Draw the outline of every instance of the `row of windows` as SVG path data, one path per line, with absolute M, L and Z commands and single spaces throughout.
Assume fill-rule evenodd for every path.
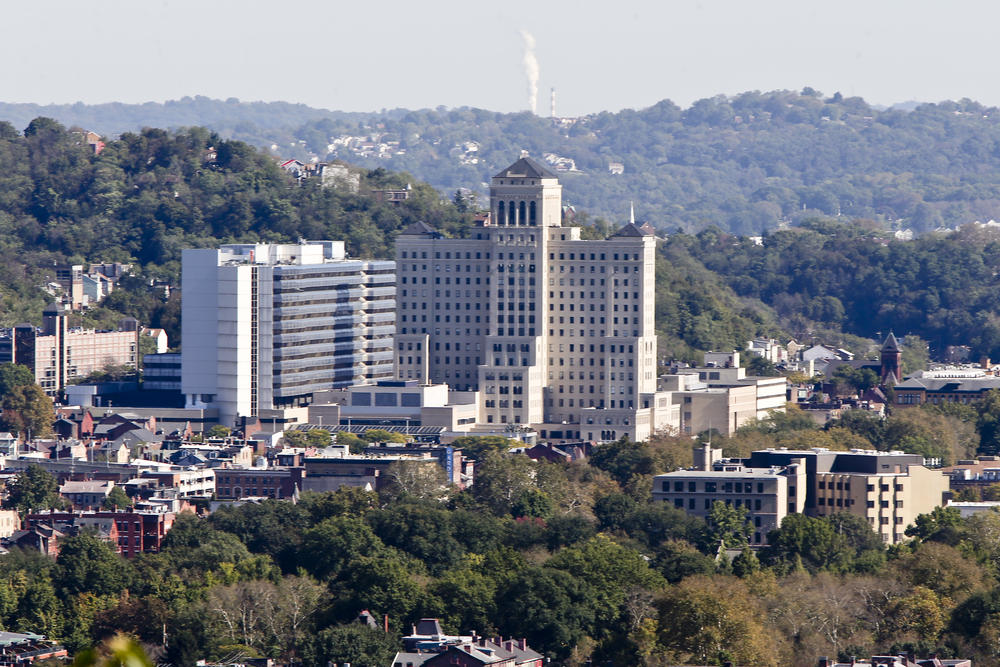
M 558 299 L 583 299 L 587 298 L 587 292 L 581 291 L 578 293 L 569 290 L 568 294 L 564 291 L 558 291 Z M 630 292 L 611 292 L 612 299 L 618 300 L 619 296 L 623 299 L 630 299 Z M 608 296 L 607 294 L 603 295 L 593 291 L 589 291 L 589 298 L 594 299 Z M 555 299 L 555 290 L 549 290 L 549 299 Z M 639 299 L 639 292 L 631 292 L 632 298 Z
M 465 259 L 485 259 L 489 260 L 491 256 L 489 252 L 483 253 L 478 251 L 474 253 L 467 251 L 463 254 Z M 409 252 L 404 250 L 400 254 L 400 258 L 405 259 L 409 258 L 414 259 L 418 259 L 418 251 Z M 428 258 L 428 251 L 419 251 L 419 258 L 424 259 Z M 444 252 L 444 259 L 452 259 L 452 252 L 448 251 Z M 442 253 L 438 251 L 434 253 L 434 259 L 442 259 Z M 456 251 L 454 259 L 461 259 L 462 253 Z M 531 241 L 534 242 L 534 237 L 532 234 Z
M 400 322 L 428 322 L 427 315 L 405 315 L 400 315 Z M 477 314 L 475 317 L 466 315 L 464 323 L 481 323 L 481 317 Z M 452 323 L 452 316 L 445 314 L 443 323 Z M 441 324 L 442 320 L 440 315 L 435 315 L 433 321 Z M 457 314 L 454 318 L 454 323 L 462 323 L 462 318 Z M 490 319 L 487 315 L 484 321 L 488 324 Z M 480 330 L 476 328 L 476 335 L 480 335 Z M 407 333 L 405 327 L 400 333 Z M 422 333 L 426 333 L 425 329 Z
M 458 364 L 462 364 L 462 357 L 457 356 L 453 357 L 449 356 L 443 356 L 444 364 L 449 365 L 453 363 Z M 481 357 L 474 357 L 474 363 L 473 361 L 473 357 L 465 357 L 465 365 L 473 365 L 473 363 L 477 366 L 481 364 Z M 441 365 L 442 361 L 442 357 L 438 356 L 434 358 L 434 363 L 437 365 Z M 407 356 L 408 363 L 412 365 L 414 363 L 413 358 Z M 419 358 L 416 358 L 416 363 L 419 363 Z
M 558 329 L 558 333 L 559 337 L 572 337 L 577 336 L 576 330 L 570 329 L 566 330 L 562 329 Z M 629 336 L 628 330 L 613 329 L 610 336 L 615 338 Z M 591 330 L 589 335 L 591 338 L 598 337 L 603 337 L 607 334 L 599 331 Z M 631 331 L 631 337 L 639 337 L 640 335 L 638 328 Z M 587 330 L 580 329 L 578 337 L 587 337 Z M 556 336 L 556 329 L 549 329 L 549 336 Z M 619 324 L 616 320 L 614 324 Z M 503 335 L 502 332 L 497 335 Z M 584 325 L 584 322 L 579 323 Z
M 745 499 L 745 501 L 740 499 L 732 499 L 731 505 L 737 507 L 744 507 L 758 511 L 762 511 L 762 503 L 761 499 Z M 687 509 L 692 510 L 697 509 L 697 499 L 690 496 L 687 500 Z M 716 499 L 710 498 L 703 498 L 703 509 L 710 510 Z M 674 498 L 673 503 L 678 509 L 685 509 L 685 498 Z M 761 527 L 761 517 L 758 516 L 753 518 L 755 527 Z M 725 503 L 730 506 L 730 499 L 726 499 Z M 664 502 L 670 502 L 670 498 L 665 498 Z
M 719 487 L 719 483 L 715 481 L 707 481 L 703 482 L 688 480 L 674 480 L 672 484 L 674 492 L 685 492 L 694 493 L 700 490 L 709 493 L 715 493 Z M 728 481 L 721 484 L 722 491 L 726 493 L 754 493 L 754 482 L 736 482 Z M 662 483 L 662 492 L 670 491 L 671 481 L 665 479 Z M 765 486 L 764 482 L 756 482 L 756 493 L 764 493 Z M 794 486 L 789 489 L 789 495 L 794 495 Z
M 638 261 L 639 257 L 638 253 L 613 253 L 612 258 L 615 262 L 621 260 L 626 261 L 631 259 Z M 549 259 L 553 261 L 558 253 L 558 260 L 564 260 L 568 258 L 570 260 L 577 260 L 576 253 L 570 252 L 571 253 L 558 252 L 560 253 L 549 252 Z M 607 253 L 589 253 L 589 261 L 606 261 L 607 257 Z M 586 261 L 588 258 L 588 253 L 581 252 L 579 255 L 579 261 Z
M 504 400 L 500 400 L 498 406 L 496 400 L 492 399 L 487 399 L 484 404 L 485 408 L 494 408 L 498 407 L 502 409 L 511 407 L 516 408 L 523 408 L 523 400 L 518 399 L 512 401 Z
M 879 492 L 889 492 L 891 487 L 895 492 L 900 492 L 904 491 L 904 485 L 900 483 L 896 483 L 890 486 L 887 482 L 878 485 Z M 818 480 L 818 489 L 828 489 L 832 490 L 835 488 L 832 480 L 828 482 L 824 480 Z M 836 484 L 836 490 L 850 490 L 850 481 L 838 481 Z M 876 484 L 867 484 L 866 491 L 870 493 L 876 491 Z
M 547 407 L 577 407 L 574 403 L 576 399 L 571 398 L 567 399 L 560 398 L 556 399 L 550 398 L 546 402 Z M 611 399 L 608 406 L 612 409 L 634 409 L 634 399 L 624 400 Z M 595 403 L 595 399 L 589 399 L 589 403 L 585 405 L 585 399 L 578 399 L 578 407 L 582 408 L 587 407 L 594 407 L 600 409 L 605 409 L 605 402 L 602 398 Z M 625 425 L 629 425 L 629 419 L 626 417 L 621 420 Z M 605 422 L 611 424 L 613 419 L 606 417 Z M 592 417 L 587 423 L 593 423 Z

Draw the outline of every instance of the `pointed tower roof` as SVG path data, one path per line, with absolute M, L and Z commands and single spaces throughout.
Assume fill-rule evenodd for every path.
M 892 331 L 890 331 L 882 347 L 882 352 L 896 352 L 901 351 L 897 340 Z
M 557 175 L 546 167 L 533 159 L 529 157 L 523 157 L 499 173 L 494 176 L 494 178 L 525 178 L 548 179 L 558 179 Z

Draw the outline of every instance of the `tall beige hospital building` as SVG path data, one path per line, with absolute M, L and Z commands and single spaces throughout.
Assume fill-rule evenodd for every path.
M 581 240 L 579 228 L 562 226 L 561 186 L 555 173 L 530 158 L 522 158 L 493 177 L 490 188 L 491 214 L 489 222 L 468 230 L 464 238 L 445 238 L 423 222 L 406 228 L 396 240 L 398 312 L 395 367 L 397 379 L 448 384 L 457 391 L 479 391 L 478 421 L 487 429 L 532 427 L 545 439 L 613 440 L 625 435 L 640 441 L 670 422 L 670 394 L 656 392 L 656 336 L 654 332 L 654 280 L 655 238 L 651 230 L 631 222 L 605 240 Z

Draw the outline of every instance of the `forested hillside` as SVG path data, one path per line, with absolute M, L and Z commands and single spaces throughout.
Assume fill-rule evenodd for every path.
M 567 159 L 559 164 L 572 170 L 562 174 L 566 203 L 613 220 L 625 220 L 629 200 L 635 201 L 639 216 L 666 230 L 697 231 L 710 225 L 745 236 L 819 215 L 874 219 L 887 228 L 911 228 L 919 232 L 1000 217 L 1000 111 L 967 100 L 922 105 L 913 110 L 877 110 L 858 97 L 826 96 L 807 88 L 800 93 L 778 91 L 699 100 L 684 110 L 666 99 L 652 107 L 555 121 L 526 113 L 502 114 L 478 109 L 395 110 L 364 114 L 321 111 L 299 105 L 251 103 L 190 98 L 164 104 L 39 106 L 0 104 L 0 119 L 9 118 L 20 127 L 40 113 L 108 134 L 154 127 L 207 126 L 225 138 L 241 139 L 288 157 L 340 158 L 356 164 L 409 172 L 447 193 L 465 187 L 484 195 L 487 179 L 525 150 L 541 160 L 548 154 Z M 613 175 L 608 164 L 621 163 L 625 173 Z
M 189 247 L 208 247 L 227 242 L 255 240 L 295 242 L 299 237 L 345 239 L 350 255 L 365 257 L 391 257 L 391 240 L 395 232 L 414 220 L 424 220 L 446 231 L 458 229 L 465 215 L 432 188 L 403 175 L 363 170 L 362 188 L 414 186 L 409 199 L 399 205 L 379 203 L 369 196 L 320 187 L 316 181 L 297 182 L 279 168 L 273 159 L 243 142 L 225 140 L 207 130 L 197 128 L 174 132 L 150 129 L 109 142 L 97 156 L 78 136 L 48 118 L 33 120 L 22 134 L 6 123 L 0 123 L 0 326 L 23 321 L 37 321 L 48 297 L 38 288 L 53 279 L 56 264 L 107 261 L 134 261 L 142 278 L 164 277 L 177 284 L 181 249 Z M 124 290 L 118 290 L 88 316 L 88 324 L 113 324 L 121 314 L 133 315 L 145 323 L 171 328 L 176 343 L 176 304 L 158 304 L 142 281 L 126 281 Z
M 197 127 L 174 132 L 152 129 L 122 135 L 96 155 L 79 137 L 51 119 L 35 119 L 22 134 L 8 124 L 0 124 L 0 326 L 38 320 L 48 297 L 39 287 L 53 279 L 55 264 L 129 260 L 137 265 L 137 279 L 129 279 L 84 320 L 91 326 L 113 326 L 123 314 L 168 329 L 175 344 L 179 342 L 179 294 L 166 304 L 148 287 L 148 279 L 160 277 L 178 283 L 180 249 L 243 240 L 294 241 L 302 237 L 344 239 L 352 256 L 391 257 L 395 234 L 411 221 L 424 220 L 449 235 L 461 234 L 472 217 L 467 200 L 447 201 L 437 190 L 405 173 L 360 169 L 361 190 L 356 194 L 333 187 L 321 187 L 316 179 L 297 182 L 261 150 Z M 1000 235 L 988 228 L 969 226 L 954 234 L 928 234 L 910 242 L 894 239 L 875 224 L 811 218 L 796 226 L 767 234 L 761 243 L 710 227 L 695 235 L 673 232 L 661 243 L 657 269 L 657 324 L 663 357 L 699 361 L 703 350 L 741 348 L 752 336 L 792 336 L 851 345 L 844 334 L 873 338 L 890 330 L 926 339 L 937 354 L 948 345 L 970 344 L 976 354 L 1000 358 L 1000 300 L 998 286 Z M 618 226 L 580 211 L 573 219 L 589 238 L 604 237 Z M 399 204 L 380 203 L 370 195 L 371 188 L 413 186 L 410 199 Z
M 930 234 L 911 241 L 899 241 L 863 225 L 813 220 L 800 227 L 776 232 L 765 237 L 761 244 L 709 228 L 696 236 L 674 235 L 665 241 L 664 253 L 694 258 L 744 299 L 761 301 L 772 309 L 787 332 L 806 338 L 817 332 L 840 330 L 864 337 L 879 338 L 892 329 L 898 334 L 913 334 L 927 341 L 937 356 L 949 345 L 970 345 L 975 358 L 1000 356 L 1000 233 L 990 228 L 970 225 L 955 234 Z

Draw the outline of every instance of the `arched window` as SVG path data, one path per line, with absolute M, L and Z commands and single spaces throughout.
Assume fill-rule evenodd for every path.
M 517 211 L 516 208 L 516 203 L 512 200 L 508 205 L 508 225 L 517 225 L 516 216 Z
M 497 214 L 497 224 L 505 224 L 506 221 L 505 216 L 505 204 L 502 200 L 498 203 Z
M 519 207 L 519 216 L 518 220 L 519 224 L 525 224 L 527 220 L 526 202 L 521 201 Z
M 537 226 L 536 209 L 536 201 L 531 201 L 529 205 L 529 218 L 528 218 L 530 226 Z

